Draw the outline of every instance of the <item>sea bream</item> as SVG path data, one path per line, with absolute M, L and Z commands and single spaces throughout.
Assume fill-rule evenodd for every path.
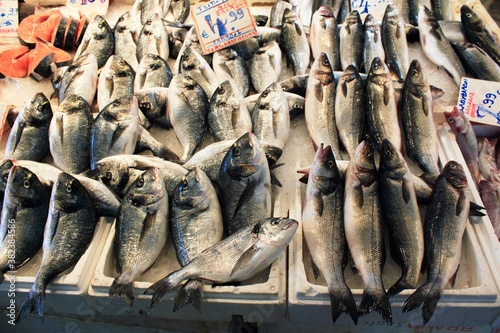
M 81 56 L 93 54 L 97 61 L 97 67 L 100 68 L 105 64 L 107 60 L 114 52 L 114 44 L 115 44 L 113 31 L 105 19 L 101 15 L 96 15 L 90 23 L 85 31 L 82 42 L 79 46 L 75 54 L 74 59 L 78 60 Z
M 114 50 L 114 54 L 121 57 L 136 71 L 138 67 L 138 62 L 136 54 L 137 50 L 137 44 L 138 36 L 142 27 L 138 11 L 131 10 L 126 12 L 119 17 L 113 29 L 115 43 Z
M 42 161 L 49 151 L 49 126 L 53 115 L 50 103 L 43 93 L 36 93 L 24 106 L 15 120 L 6 143 L 4 155 L 3 159 L 22 159 L 38 161 Z
M 111 55 L 101 71 L 98 79 L 97 88 L 97 99 L 98 109 L 101 110 L 112 101 L 123 96 L 133 94 L 134 92 L 134 86 L 135 72 L 131 65 L 126 62 L 123 58 L 115 55 Z
M 250 88 L 250 80 L 245 61 L 242 56 L 237 53 L 236 51 L 229 47 L 215 52 L 214 51 L 212 63 L 213 69 L 220 83 L 228 80 L 232 80 L 244 97 L 247 96 Z
M 169 201 L 168 196 L 160 169 L 152 167 L 141 174 L 130 187 L 122 200 L 116 223 L 116 228 L 114 238 L 115 259 L 118 275 L 114 280 L 109 290 L 109 297 L 121 297 L 132 307 L 134 298 L 133 281 L 150 268 L 156 261 L 166 243 L 168 231 Z
M 298 227 L 298 221 L 286 218 L 267 218 L 251 224 L 205 250 L 188 264 L 179 270 L 172 272 L 164 278 L 156 282 L 146 290 L 145 294 L 152 295 L 151 307 L 157 305 L 166 295 L 170 291 L 186 280 L 198 279 L 211 281 L 219 284 L 246 280 L 265 270 L 284 250 L 291 241 Z
M 58 81 L 53 83 L 59 102 L 61 102 L 69 95 L 74 94 L 83 97 L 91 106 L 92 104 L 97 90 L 98 78 L 98 64 L 96 58 L 92 52 L 81 56 L 77 59 L 68 67 L 64 70 L 62 75 L 58 78 L 54 76 L 53 80 L 55 79 Z
M 165 60 L 169 58 L 169 54 L 168 35 L 161 16 L 157 13 L 155 13 L 143 23 L 143 27 L 138 38 L 136 55 L 139 62 L 143 59 L 146 54 L 154 54 L 158 55 Z
M 21 306 L 16 318 L 16 323 L 31 313 L 35 314 L 43 320 L 45 305 L 45 291 L 48 284 L 61 273 L 77 263 L 90 245 L 98 219 L 94 206 L 87 191 L 77 179 L 68 174 L 63 172 L 59 176 L 52 189 L 50 200 L 49 211 L 44 231 L 43 242 L 43 256 L 33 284 L 26 299 Z
M 166 129 L 170 129 L 172 126 L 168 117 L 167 109 L 168 95 L 168 88 L 162 87 L 155 87 L 153 88 L 142 89 L 139 91 L 135 91 L 134 94 L 138 100 L 139 108 L 147 119 L 152 123 Z
M 200 53 L 190 46 L 187 46 L 179 56 L 180 60 L 179 66 L 177 69 L 179 74 L 187 76 L 196 81 L 198 85 L 202 87 L 209 100 L 219 85 L 219 81 L 214 71 Z
M 189 0 L 167 0 L 169 3 L 168 9 L 164 14 L 164 19 L 171 22 L 178 23 L 184 23 L 189 15 L 190 11 L 190 4 Z
M 347 263 L 347 247 L 344 226 L 344 178 L 339 171 L 332 151 L 329 146 L 325 147 L 321 144 L 316 151 L 313 163 L 309 171 L 305 202 L 302 217 L 302 228 L 305 241 L 310 252 L 314 264 L 325 278 L 330 295 L 331 311 L 332 319 L 334 323 L 343 312 L 348 314 L 356 324 L 357 322 L 357 309 L 352 293 L 345 281 L 343 271 Z
M 248 62 L 248 68 L 252 84 L 254 88 L 257 92 L 263 92 L 271 83 L 278 81 L 281 73 L 282 52 L 277 42 L 272 40 L 271 42 L 261 45 Z
M 135 76 L 134 85 L 134 90 L 137 92 L 144 89 L 164 87 L 169 87 L 170 84 L 173 77 L 173 74 L 166 60 L 158 55 L 149 53 L 144 55 L 140 62 Z

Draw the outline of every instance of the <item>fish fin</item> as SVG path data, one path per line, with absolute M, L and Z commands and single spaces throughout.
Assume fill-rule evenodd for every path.
M 237 205 L 233 214 L 233 219 L 234 219 L 236 215 L 246 202 L 251 198 L 252 198 L 255 192 L 258 182 L 252 179 L 250 179 L 247 184 L 247 185 L 244 190 L 239 199 Z
M 365 289 L 363 293 L 361 302 L 359 308 L 358 312 L 358 316 L 362 316 L 368 314 L 374 310 L 380 314 L 385 321 L 392 325 L 392 312 L 390 304 L 386 293 L 384 289 Z
M 116 277 L 118 278 L 115 278 L 109 290 L 109 297 L 119 297 L 123 299 L 128 305 L 132 307 L 134 299 L 133 282 L 125 282 L 125 283 L 121 281 L 120 276 Z
M 173 312 L 175 312 L 188 304 L 193 304 L 194 308 L 199 312 L 201 312 L 201 307 L 203 296 L 203 286 L 201 280 L 188 280 L 180 289 L 177 294 L 174 300 L 174 305 Z
M 248 265 L 259 252 L 259 247 L 257 247 L 254 243 L 254 245 L 245 251 L 240 257 L 237 261 L 231 272 L 230 277 L 237 276 L 240 271 L 243 270 L 247 269 Z
M 14 152 L 17 147 L 19 143 L 22 136 L 23 131 L 25 126 L 25 122 L 22 120 L 20 120 L 19 124 L 18 129 L 15 133 L 14 147 L 13 150 Z
M 379 37 L 379 33 L 375 32 L 373 35 L 373 39 L 376 44 L 378 44 L 380 36 Z
M 452 74 L 450 74 L 452 73 L 448 71 L 445 67 L 441 66 L 442 69 L 452 78 L 454 78 Z
M 486 35 L 493 43 L 499 43 L 498 36 L 494 32 L 489 29 L 485 29 Z
M 413 185 L 407 180 L 403 180 L 402 189 L 403 193 L 403 198 L 406 204 L 411 200 L 412 195 L 412 191 L 414 191 L 414 190 L 411 185 Z
M 347 83 L 345 82 L 343 82 L 341 86 L 343 96 L 346 97 L 348 92 L 348 90 Z
M 127 130 L 127 126 L 124 126 L 118 125 L 114 132 L 113 133 L 110 146 L 112 146 L 116 145 L 116 143 L 126 131 Z
M 51 227 L 49 231 L 50 239 L 50 241 L 51 243 L 56 233 L 60 216 L 58 211 L 54 211 L 50 213 L 52 215 L 51 220 L 53 221 L 50 226 Z
M 143 240 L 145 235 L 152 229 L 156 222 L 156 215 L 155 213 L 151 213 L 147 212 L 145 218 L 143 222 L 143 227 L 142 227 L 139 239 L 139 243 L 142 243 Z
M 426 117 L 428 117 L 430 113 L 430 110 L 428 106 L 429 106 L 429 102 L 428 102 L 426 97 L 424 95 L 422 99 L 421 98 L 422 104 L 422 109 Z
M 456 216 L 459 216 L 470 204 L 467 203 L 470 201 L 468 201 L 464 192 L 462 191 L 458 199 L 456 209 Z
M 44 317 L 45 289 L 40 290 L 36 289 L 36 285 L 34 285 L 30 290 L 28 295 L 26 299 L 23 303 L 15 319 L 15 323 L 19 323 L 21 319 L 26 317 L 29 314 L 34 313 L 32 314 L 38 313 L 38 317 L 43 321 Z
M 308 180 L 308 178 L 310 170 L 311 167 L 309 166 L 296 171 L 296 172 L 304 175 L 298 180 L 301 182 L 305 184 L 307 184 Z
M 388 105 L 390 101 L 391 95 L 389 87 L 388 88 L 385 84 L 384 87 L 384 103 L 386 106 Z
M 487 215 L 483 213 L 478 210 L 485 210 L 485 208 L 471 201 L 469 203 L 470 207 L 469 216 L 483 216 Z
M 345 285 L 340 288 L 329 289 L 331 309 L 332 320 L 334 324 L 342 313 L 348 314 L 357 326 L 358 316 L 356 305 L 351 291 L 347 285 Z
M 314 196 L 314 200 L 316 204 L 315 206 L 317 206 L 319 216 L 321 217 L 323 213 L 324 207 L 324 203 L 323 199 L 321 195 L 317 195 L 319 196 Z
M 55 119 L 57 131 L 60 134 L 56 137 L 60 140 L 60 144 L 63 144 L 64 132 L 64 127 L 63 118 L 62 116 L 60 117 L 56 117 L 56 121 Z
M 143 126 L 139 126 L 139 133 L 136 145 L 136 149 L 140 149 L 149 150 L 153 153 L 153 155 L 164 159 L 171 162 L 177 163 L 181 163 L 179 156 L 153 137 Z
M 179 285 L 183 281 L 182 277 L 177 277 L 182 274 L 179 272 L 183 269 L 175 271 L 163 278 L 154 283 L 148 288 L 144 292 L 145 295 L 151 295 L 153 296 L 151 301 L 150 308 L 152 308 L 162 301 L 169 291 L 170 291 Z
M 435 38 L 440 41 L 442 41 L 442 37 L 438 32 L 437 30 L 433 28 L 434 29 L 432 29 L 428 32 L 435 37 L 433 38 Z
M 387 292 L 388 298 L 390 298 L 401 292 L 402 290 L 407 289 L 413 289 L 414 287 L 410 285 L 405 281 L 401 278 L 392 286 L 391 286 Z
M 323 91 L 320 86 L 318 89 L 314 89 L 314 91 L 316 99 L 320 102 L 322 102 L 324 97 L 323 95 Z M 318 83 L 317 86 L 319 86 L 322 84 L 320 83 Z
M 396 39 L 399 39 L 397 40 L 401 39 L 402 34 L 401 33 L 401 29 L 397 28 L 396 30 L 396 34 L 395 35 Z
M 438 175 L 434 174 L 430 172 L 424 172 L 419 178 L 421 179 L 428 185 L 432 188 L 433 188 Z
M 354 202 L 356 206 L 356 207 L 360 208 L 363 207 L 363 194 L 362 187 L 363 186 L 359 185 L 355 187 L 353 191 L 354 198 Z
M 432 98 L 433 100 L 442 97 L 445 93 L 442 89 L 432 85 L 429 85 L 431 93 Z
M 345 27 L 347 33 L 350 34 L 351 32 L 350 26 L 351 25 L 347 24 L 343 26 Z
M 295 20 L 294 25 L 295 29 L 298 35 L 301 36 L 302 36 L 303 33 L 301 25 L 296 21 Z
M 453 275 L 450 279 L 450 283 L 452 288 L 455 288 L 456 282 L 458 271 L 460 267 L 460 265 L 458 265 L 457 269 Z
M 271 184 L 275 185 L 281 188 L 283 187 L 282 184 L 274 173 L 271 172 L 270 174 L 271 178 Z

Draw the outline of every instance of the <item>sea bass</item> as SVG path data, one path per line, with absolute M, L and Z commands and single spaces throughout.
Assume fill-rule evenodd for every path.
M 386 8 L 381 27 L 382 39 L 383 46 L 385 50 L 386 62 L 388 66 L 399 78 L 399 82 L 403 83 L 409 68 L 409 59 L 408 46 L 406 38 L 405 23 L 396 6 L 388 4 Z
M 338 70 L 340 67 L 340 58 L 339 37 L 337 29 L 337 21 L 331 9 L 326 6 L 321 6 L 313 15 L 310 30 L 310 36 L 312 55 L 314 59 L 318 58 L 323 51 L 327 55 L 333 70 Z
M 310 49 L 308 41 L 300 19 L 296 13 L 293 10 L 286 8 L 283 14 L 283 25 L 281 35 L 281 44 L 283 48 L 289 64 L 292 66 L 294 75 L 298 75 L 305 74 L 309 64 L 310 54 Z
M 358 11 L 353 10 L 346 19 L 340 29 L 339 34 L 340 42 L 339 40 L 340 54 L 340 62 L 342 70 L 346 69 L 348 65 L 352 64 L 356 66 L 356 68 L 360 69 L 363 61 L 363 42 L 364 38 L 363 25 Z
M 364 72 L 369 73 L 371 65 L 373 61 L 376 57 L 380 58 L 383 63 L 386 57 L 385 52 L 384 46 L 382 40 L 381 29 L 379 25 L 373 15 L 369 14 L 365 17 L 364 26 L 364 35 L 363 54 Z

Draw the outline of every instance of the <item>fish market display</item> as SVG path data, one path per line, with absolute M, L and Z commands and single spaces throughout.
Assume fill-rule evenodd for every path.
M 153 167 L 142 173 L 126 192 L 117 217 L 114 244 L 118 275 L 113 282 L 109 291 L 110 297 L 121 297 L 132 307 L 134 298 L 133 281 L 151 267 L 157 259 L 167 240 L 169 211 L 168 196 L 160 169 Z
M 171 273 L 148 288 L 145 293 L 153 296 L 151 303 L 151 308 L 159 303 L 167 293 L 179 285 L 185 280 L 201 279 L 219 283 L 224 283 L 234 281 L 242 281 L 248 279 L 262 271 L 273 262 L 292 239 L 298 226 L 298 222 L 292 219 L 284 218 L 267 218 L 247 226 L 205 250 L 181 269 Z

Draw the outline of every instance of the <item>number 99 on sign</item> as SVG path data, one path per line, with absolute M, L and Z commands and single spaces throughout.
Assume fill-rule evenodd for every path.
M 491 108 L 495 103 L 496 98 L 500 95 L 500 90 L 495 91 L 497 92 L 492 93 L 490 92 L 486 93 L 482 102 L 486 107 Z

